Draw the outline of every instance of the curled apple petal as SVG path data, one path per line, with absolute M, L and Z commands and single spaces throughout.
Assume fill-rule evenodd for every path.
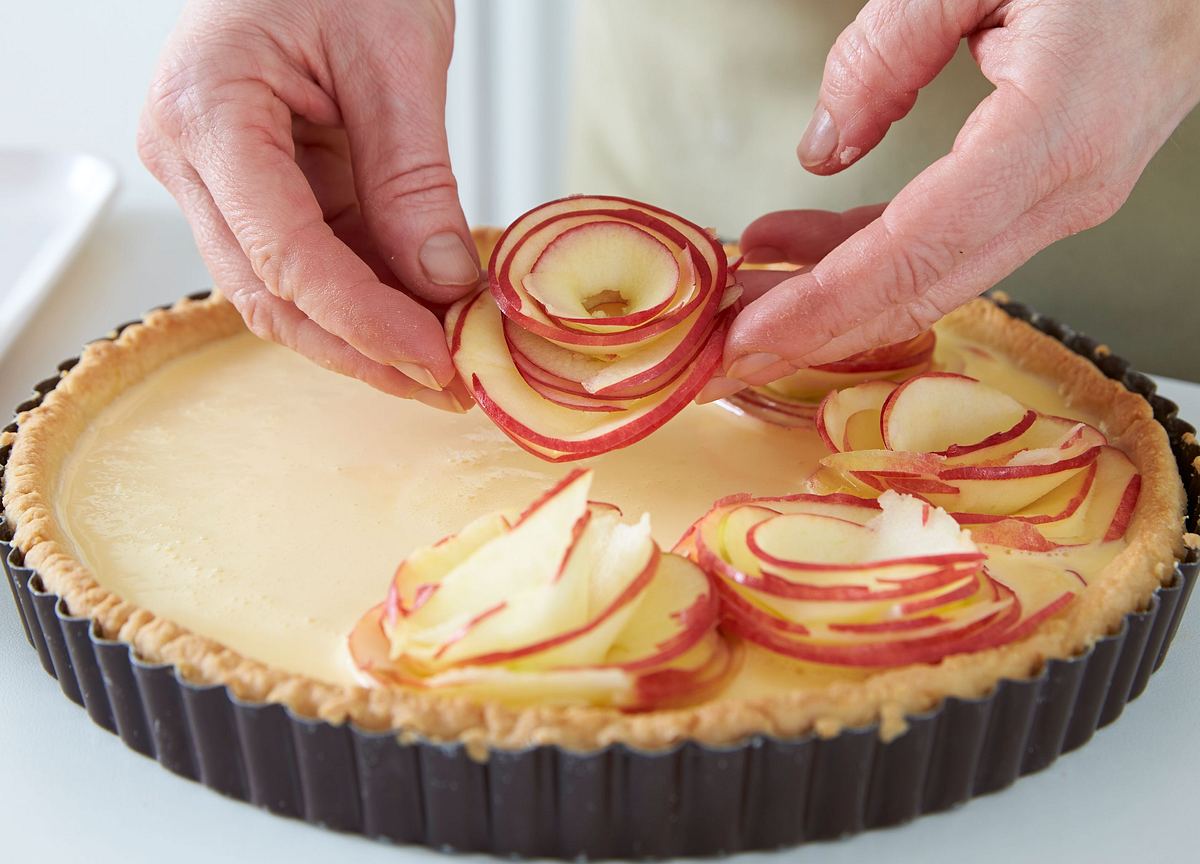
M 433 546 L 416 551 L 398 568 L 386 601 L 365 614 L 348 640 L 357 667 L 375 684 L 559 704 L 597 704 L 637 710 L 680 704 L 702 697 L 720 684 L 734 663 L 730 648 L 716 629 L 719 606 L 714 587 L 704 571 L 687 558 L 662 552 L 651 536 L 648 518 L 626 524 L 618 507 L 588 500 L 592 474 L 575 470 L 521 513 L 486 516 Z
M 809 482 L 815 492 L 847 491 L 872 498 L 887 490 L 917 496 L 952 513 L 962 525 L 983 525 L 1011 521 L 979 532 L 992 545 L 1039 551 L 1121 539 L 1136 502 L 1139 483 L 1134 465 L 1095 427 L 1076 420 L 1038 413 L 1006 394 L 965 375 L 937 372 L 916 376 L 897 386 L 876 381 L 828 395 L 819 409 L 816 428 L 831 452 Z
M 1039 562 L 1032 572 L 1019 561 L 1005 560 L 1001 578 L 993 574 L 986 554 L 950 515 L 918 499 L 888 491 L 875 500 L 842 495 L 796 495 L 779 498 L 734 500 L 719 503 L 688 532 L 684 549 L 716 580 L 724 631 L 772 652 L 805 663 L 874 668 L 936 662 L 952 654 L 983 650 L 1023 638 L 1038 624 L 1066 607 L 1083 586 Z
M 835 362 L 803 369 L 765 385 L 749 388 L 729 398 L 729 402 L 746 412 L 778 425 L 811 427 L 817 421 L 818 407 L 826 397 L 838 391 L 873 382 L 883 385 L 893 385 L 929 371 L 936 345 L 936 334 L 931 330 L 906 341 L 869 350 Z M 831 447 L 842 450 L 839 437 Z
M 483 411 L 518 445 L 548 461 L 573 461 L 630 445 L 657 429 L 692 401 L 719 366 L 722 347 L 739 295 L 722 245 L 707 231 L 667 211 L 626 199 L 595 196 L 567 198 L 541 205 L 516 220 L 498 239 L 489 266 L 489 289 L 459 302 L 447 315 L 446 328 L 453 362 Z

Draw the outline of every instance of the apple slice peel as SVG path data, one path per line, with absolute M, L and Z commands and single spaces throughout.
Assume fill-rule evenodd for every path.
M 518 445 L 548 462 L 574 461 L 633 444 L 661 426 L 691 402 L 719 367 L 723 342 L 741 296 L 722 247 L 708 231 L 662 209 L 612 196 L 579 196 L 546 203 L 518 218 L 499 238 L 489 264 L 488 289 L 457 303 L 445 319 L 452 361 L 483 411 Z
M 349 636 L 350 653 L 361 672 L 377 685 L 560 704 L 599 704 L 637 711 L 685 703 L 711 691 L 735 665 L 736 651 L 717 631 L 719 604 L 714 586 L 703 570 L 686 558 L 661 551 L 651 536 L 648 518 L 625 524 L 617 507 L 588 500 L 592 472 L 574 470 L 519 514 L 499 514 L 474 521 L 459 534 L 412 554 L 398 569 L 386 601 L 368 611 Z
M 723 606 L 722 626 L 729 634 L 794 660 L 819 664 L 875 668 L 915 663 L 934 663 L 949 655 L 998 646 L 1027 635 L 1037 624 L 1065 609 L 1080 588 L 1053 587 L 1048 598 L 1019 579 L 1012 586 L 991 576 L 985 554 L 948 514 L 916 499 L 888 491 L 876 501 L 841 495 L 825 497 L 811 494 L 772 499 L 739 498 L 719 503 L 685 535 L 687 551 L 716 580 Z

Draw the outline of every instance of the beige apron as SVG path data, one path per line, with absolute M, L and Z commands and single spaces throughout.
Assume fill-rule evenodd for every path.
M 794 149 L 810 117 L 828 48 L 861 7 L 861 0 L 581 0 L 576 29 L 565 185 L 570 191 L 621 194 L 661 204 L 732 237 L 765 211 L 798 207 L 841 209 L 887 199 L 950 147 L 965 118 L 992 89 L 963 46 L 945 71 L 922 92 L 912 113 L 893 127 L 881 145 L 857 164 L 835 177 L 816 177 L 800 168 Z M 1002 284 L 1010 293 L 1104 340 L 1147 370 L 1200 381 L 1200 111 L 1188 118 L 1151 165 L 1123 210 L 1105 225 L 1053 245 Z

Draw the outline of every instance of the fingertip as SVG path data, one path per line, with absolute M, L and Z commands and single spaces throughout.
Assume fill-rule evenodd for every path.
M 440 303 L 450 303 L 468 294 L 478 286 L 482 274 L 474 243 L 466 240 L 457 231 L 440 231 L 428 237 L 421 246 L 417 257 L 425 283 L 414 287 L 426 299 Z
M 436 391 L 428 390 L 421 390 L 412 395 L 413 399 L 431 407 L 450 413 L 463 414 L 469 409 L 470 404 L 463 404 L 451 390 Z
M 803 167 L 811 171 L 817 171 L 827 165 L 833 158 L 838 147 L 839 131 L 833 116 L 822 103 L 818 103 L 797 147 L 797 156 Z
M 725 398 L 745 389 L 745 383 L 739 380 L 722 376 L 717 376 L 708 381 L 693 400 L 698 404 L 705 404 Z

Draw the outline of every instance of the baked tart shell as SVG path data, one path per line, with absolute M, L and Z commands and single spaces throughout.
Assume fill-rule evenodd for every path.
M 41 383 L 0 437 L 0 477 L 5 495 L 0 550 L 19 616 L 44 668 L 95 722 L 176 773 L 276 812 L 346 831 L 442 849 L 525 856 L 662 857 L 770 849 L 903 822 L 1001 788 L 1087 742 L 1096 729 L 1116 719 L 1164 659 L 1200 567 L 1195 537 L 1179 530 L 1186 496 L 1186 530 L 1195 532 L 1200 511 L 1200 444 L 1173 404 L 1155 394 L 1153 382 L 1096 342 L 1004 298 L 976 301 L 957 313 L 956 326 L 1003 347 L 1025 367 L 1055 371 L 1080 403 L 1104 405 L 1109 433 L 1133 453 L 1151 494 L 1131 526 L 1132 542 L 1115 564 L 1128 569 L 1117 596 L 1094 595 L 1026 641 L 924 667 L 894 670 L 815 699 L 728 703 L 632 715 L 604 709 L 487 707 L 465 699 L 332 686 L 270 668 L 124 602 L 96 582 L 69 553 L 52 509 L 55 472 L 89 418 L 119 393 L 174 356 L 241 329 L 240 318 L 221 298 L 198 295 L 117 329 Z

